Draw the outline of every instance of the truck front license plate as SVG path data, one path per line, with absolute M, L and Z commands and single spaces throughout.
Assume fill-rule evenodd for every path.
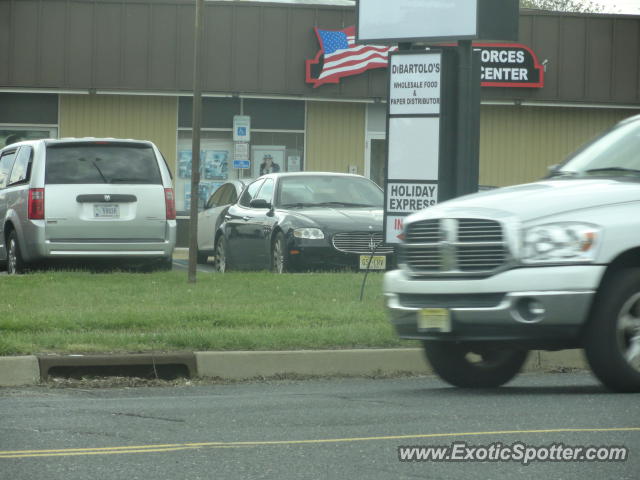
M 451 319 L 449 310 L 445 308 L 425 308 L 418 311 L 417 320 L 417 327 L 418 331 L 422 331 L 435 330 L 441 332 L 451 332 Z

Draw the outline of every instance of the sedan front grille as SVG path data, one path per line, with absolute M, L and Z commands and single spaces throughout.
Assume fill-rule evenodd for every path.
M 401 260 L 414 276 L 487 275 L 491 274 L 505 265 L 509 259 L 509 250 L 504 237 L 502 225 L 495 220 L 468 218 L 445 218 L 420 221 L 407 225 L 405 241 L 401 249 Z
M 375 252 L 381 254 L 393 253 L 393 246 L 382 245 L 383 237 L 382 233 L 348 232 L 350 233 L 338 233 L 333 235 L 332 240 L 333 245 L 336 250 L 347 253 L 364 254 L 371 254 L 375 247 Z

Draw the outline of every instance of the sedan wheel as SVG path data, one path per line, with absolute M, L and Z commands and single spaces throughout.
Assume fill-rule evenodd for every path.
M 226 249 L 226 241 L 224 236 L 220 236 L 216 242 L 214 267 L 217 272 L 224 273 L 229 270 L 229 265 L 227 260 Z
M 273 243 L 272 249 L 271 262 L 271 268 L 272 272 L 280 274 L 284 273 L 288 271 L 288 261 L 286 251 L 286 247 L 284 235 L 282 233 L 278 233 Z
M 9 236 L 8 241 L 8 247 L 7 270 L 8 274 L 18 274 L 23 273 L 24 269 L 24 263 L 20 251 L 17 238 L 15 231 L 12 231 Z

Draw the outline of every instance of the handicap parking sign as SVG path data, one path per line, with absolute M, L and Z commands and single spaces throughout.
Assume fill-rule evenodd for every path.
M 234 115 L 233 120 L 233 140 L 236 142 L 250 142 L 250 137 L 251 121 L 249 116 Z

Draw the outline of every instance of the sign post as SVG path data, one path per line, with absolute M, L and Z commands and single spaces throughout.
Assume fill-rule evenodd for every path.
M 357 41 L 362 43 L 373 42 L 400 45 L 402 51 L 390 54 L 387 129 L 387 154 L 385 186 L 384 237 L 386 243 L 400 243 L 404 217 L 416 211 L 434 206 L 437 202 L 477 191 L 479 170 L 480 54 L 472 49 L 472 40 L 482 39 L 516 41 L 518 33 L 518 0 L 444 0 L 419 2 L 414 0 L 356 0 L 357 26 Z M 520 65 L 486 71 L 487 76 L 508 76 L 512 80 L 529 81 L 529 76 Z M 524 63 L 522 53 L 489 53 L 490 58 L 510 58 L 519 63 Z M 440 46 L 430 48 L 427 44 L 453 41 L 458 41 L 458 47 Z M 419 47 L 415 42 L 423 42 Z

